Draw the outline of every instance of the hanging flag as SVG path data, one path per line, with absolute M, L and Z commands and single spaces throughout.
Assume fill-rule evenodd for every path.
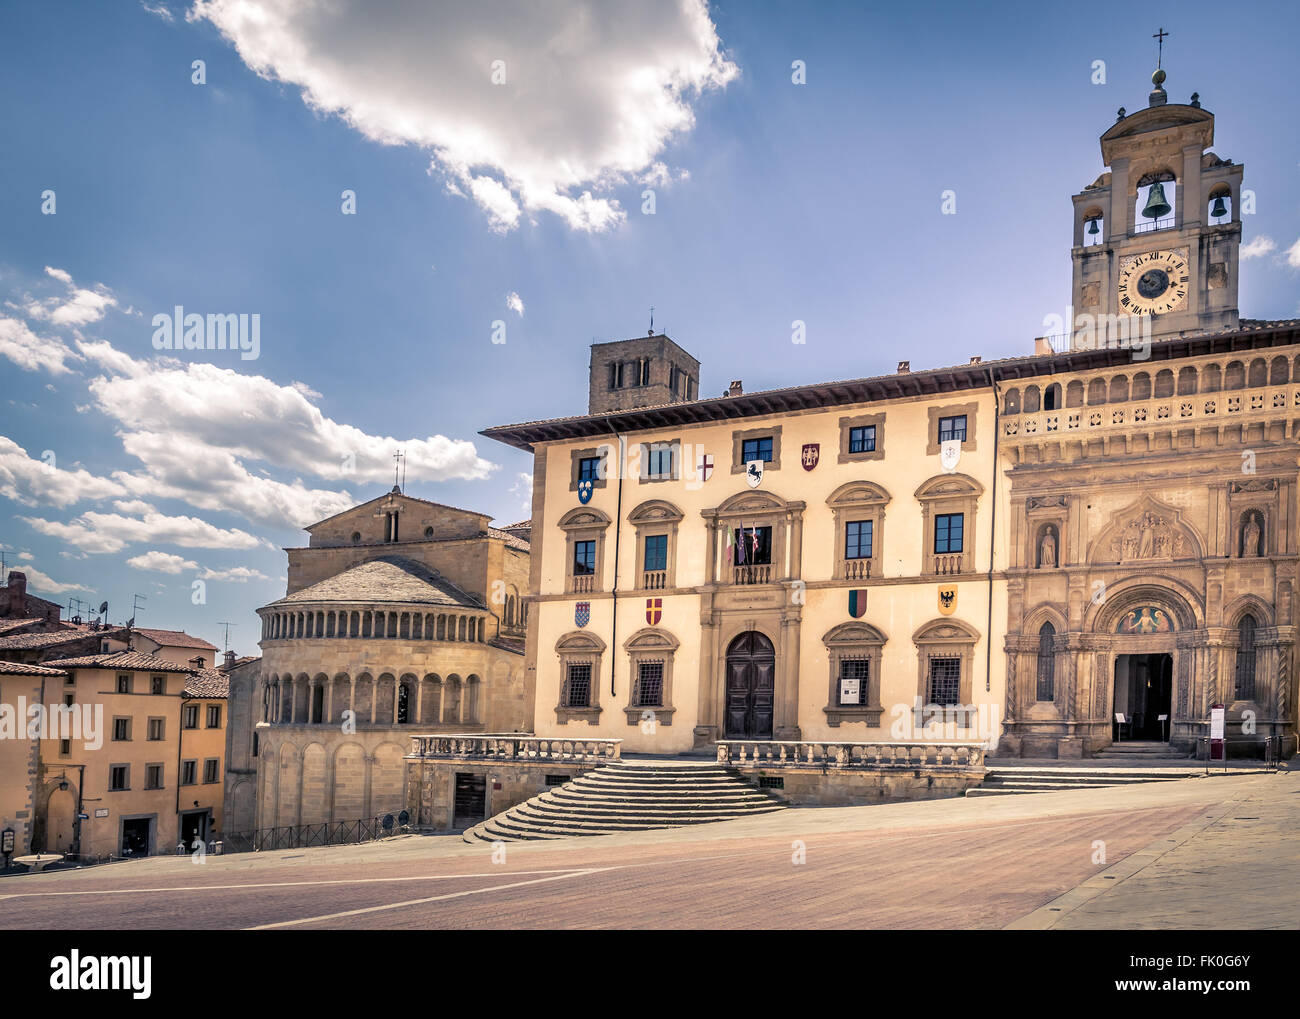
M 658 624 L 662 615 L 662 598 L 646 598 L 646 619 L 648 623 L 653 626 Z
M 736 549 L 735 561 L 737 565 L 743 565 L 746 561 L 746 543 L 743 522 L 740 525 L 739 532 L 736 537 L 737 540 Z
M 867 602 L 867 591 L 864 589 L 855 589 L 848 592 L 848 610 L 851 617 L 856 619 L 861 617 L 865 614 Z
M 587 627 L 590 616 L 590 602 L 579 602 L 575 604 L 574 619 L 575 625 L 580 628 Z
M 591 479 L 578 481 L 577 492 L 580 503 L 585 504 L 589 503 L 594 493 L 594 482 Z
M 941 465 L 945 472 L 951 473 L 956 469 L 961 453 L 961 441 L 956 439 L 941 441 L 940 448 L 940 455 Z

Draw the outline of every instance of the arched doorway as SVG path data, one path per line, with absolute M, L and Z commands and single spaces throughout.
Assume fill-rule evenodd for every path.
M 773 644 L 766 636 L 756 631 L 748 631 L 736 637 L 728 648 L 726 658 L 726 678 L 725 737 L 729 739 L 771 739 L 773 734 L 775 654 Z
M 71 851 L 75 836 L 76 808 L 76 794 L 71 787 L 64 789 L 56 787 L 51 793 L 47 802 L 46 821 L 46 839 L 45 852 L 66 853 Z

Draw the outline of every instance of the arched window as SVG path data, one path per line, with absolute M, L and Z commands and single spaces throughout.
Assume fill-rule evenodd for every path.
M 1041 701 L 1054 701 L 1054 652 L 1053 645 L 1055 630 L 1051 622 L 1045 622 L 1040 629 L 1037 662 L 1037 685 L 1036 700 Z
M 401 682 L 397 691 L 397 716 L 395 720 L 397 724 L 407 724 L 410 720 L 410 705 L 409 688 L 406 682 Z
M 1061 388 L 1059 383 L 1052 383 L 1044 390 L 1044 396 L 1043 409 L 1047 411 L 1058 410 L 1061 406 Z
M 1238 647 L 1236 657 L 1236 673 L 1235 700 L 1253 700 L 1255 688 L 1255 674 L 1256 658 L 1255 641 L 1256 621 L 1251 614 L 1244 615 L 1238 625 Z

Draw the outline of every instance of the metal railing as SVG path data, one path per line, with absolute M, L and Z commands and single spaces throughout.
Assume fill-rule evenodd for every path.
M 1197 760 L 1204 762 L 1206 775 L 1210 773 L 1212 766 L 1222 764 L 1224 772 L 1230 770 L 1228 762 L 1230 757 L 1228 750 L 1230 744 L 1243 744 L 1262 749 L 1262 767 L 1267 773 L 1279 770 L 1284 737 L 1270 735 L 1262 737 L 1244 737 L 1213 740 L 1209 737 L 1198 737 Z M 1211 742 L 1223 743 L 1223 755 L 1221 759 L 1211 759 Z M 1261 759 L 1252 757 L 1238 757 L 1238 761 L 1261 760 Z
M 393 814 L 382 817 L 302 825 L 282 826 L 224 834 L 222 839 L 210 844 L 209 852 L 225 854 L 363 843 L 408 833 L 410 829 L 408 824 L 399 824 Z

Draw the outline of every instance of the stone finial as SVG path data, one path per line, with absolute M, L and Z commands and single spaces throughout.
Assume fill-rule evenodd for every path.
M 1117 122 L 1121 121 L 1125 118 L 1126 114 L 1126 108 L 1122 106 L 1117 110 Z
M 1200 100 L 1198 92 L 1192 92 L 1191 98 L 1190 105 L 1195 108 L 1200 108 Z

